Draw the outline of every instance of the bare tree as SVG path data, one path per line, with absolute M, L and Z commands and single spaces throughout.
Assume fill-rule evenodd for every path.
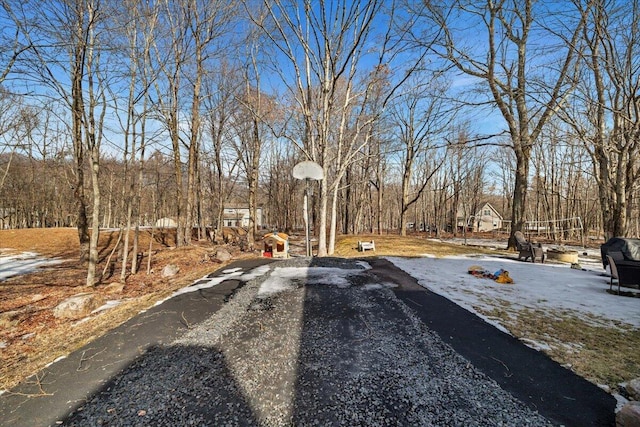
M 120 125 L 123 136 L 123 173 L 122 198 L 125 210 L 123 247 L 121 260 L 122 264 L 120 278 L 121 282 L 126 279 L 128 267 L 131 229 L 135 226 L 133 246 L 131 253 L 131 272 L 135 273 L 138 268 L 138 239 L 140 220 L 140 206 L 144 165 L 144 154 L 147 142 L 146 137 L 147 110 L 150 104 L 149 84 L 156 77 L 150 65 L 153 34 L 158 21 L 158 8 L 130 0 L 122 3 L 121 14 L 114 18 L 123 35 L 122 48 L 122 69 L 126 70 L 123 77 L 129 81 L 127 97 L 123 100 L 125 107 L 119 110 L 124 113 L 117 116 L 120 120 Z M 120 97 L 113 95 L 117 102 Z
M 204 103 L 206 114 L 206 133 L 211 146 L 203 147 L 207 157 L 206 162 L 209 175 L 210 196 L 213 202 L 213 223 L 215 230 L 214 240 L 220 241 L 222 234 L 224 206 L 235 186 L 239 160 L 233 148 L 234 133 L 232 123 L 237 98 L 242 87 L 242 80 L 237 78 L 240 70 L 227 61 L 222 61 L 216 74 L 212 72 L 207 75 L 204 90 L 205 94 Z
M 214 57 L 221 57 L 225 51 L 221 38 L 229 29 L 236 10 L 233 3 L 223 1 L 189 0 L 185 13 L 191 15 L 190 29 L 193 39 L 195 74 L 190 78 L 191 84 L 190 90 L 192 94 L 191 103 L 191 122 L 188 143 L 187 193 L 185 235 L 185 243 L 190 243 L 192 230 L 194 221 L 193 217 L 197 203 L 196 199 L 199 193 L 196 187 L 199 181 L 198 169 L 201 137 L 202 133 L 202 121 L 201 114 L 203 95 L 202 87 L 207 71 L 207 62 Z
M 263 92 L 261 85 L 261 66 L 257 50 L 259 43 L 252 41 L 248 42 L 249 50 L 244 75 L 244 91 L 237 97 L 238 105 L 235 116 L 235 126 L 237 130 L 237 137 L 236 151 L 241 163 L 246 180 L 248 193 L 249 222 L 247 236 L 248 250 L 254 250 L 257 230 L 257 213 L 260 164 L 269 129 L 274 127 L 268 123 L 277 113 L 278 108 L 274 99 Z
M 100 149 L 106 105 L 106 75 L 104 71 L 105 61 L 101 61 L 103 52 L 107 51 L 103 40 L 105 19 L 108 15 L 98 0 L 68 0 L 60 2 L 35 5 L 31 4 L 30 14 L 25 16 L 24 33 L 29 39 L 31 44 L 29 61 L 24 70 L 27 75 L 55 91 L 67 105 L 71 114 L 71 134 L 75 164 L 74 194 L 77 205 L 77 224 L 81 259 L 88 261 L 87 285 L 95 285 L 95 267 L 98 261 L 97 243 L 99 236 L 100 214 L 100 188 L 99 184 L 100 162 Z M 85 193 L 85 167 L 88 163 L 92 187 L 92 233 L 89 237 L 88 205 Z M 45 41 L 32 42 L 34 37 Z M 60 60 L 66 55 L 68 61 Z M 65 76 L 69 78 L 69 82 L 64 81 Z M 40 13 L 44 7 L 45 13 Z
M 0 25 L 7 30 L 0 33 L 0 136 L 2 136 L 8 131 L 15 128 L 16 124 L 14 120 L 15 115 L 10 113 L 15 107 L 15 96 L 2 86 L 13 67 L 20 54 L 32 46 L 29 40 L 25 43 L 21 41 L 21 35 L 24 30 L 21 25 L 20 18 L 16 16 L 13 10 L 12 2 L 8 1 L 1 1 L 0 6 L 4 13 L 0 14 Z M 3 171 L 0 171 L 0 189 L 2 189 L 3 184 L 9 171 L 14 152 L 13 144 L 3 144 L 0 150 L 1 155 L 9 148 L 9 157 Z M 7 37 L 10 33 L 11 37 Z
M 10 170 L 12 161 L 16 152 L 22 143 L 20 136 L 24 130 L 22 124 L 24 123 L 20 119 L 22 115 L 21 112 L 22 107 L 19 97 L 0 86 L 0 155 L 6 155 L 6 159 L 0 170 L 0 191 L 3 187 Z
M 302 196 L 301 192 L 302 186 L 299 180 L 295 179 L 291 174 L 286 172 L 292 170 L 294 166 L 299 160 L 299 155 L 290 144 L 276 141 L 269 145 L 269 149 L 265 156 L 265 167 L 266 173 L 263 177 L 266 187 L 265 215 L 263 223 L 277 230 L 282 230 L 288 233 L 293 229 L 295 225 L 301 223 L 301 214 L 298 208 Z
M 433 75 L 427 76 L 416 74 L 408 83 L 408 90 L 399 96 L 392 110 L 392 119 L 400 146 L 402 181 L 401 187 L 400 214 L 400 234 L 406 236 L 406 218 L 408 210 L 420 199 L 430 179 L 443 163 L 437 162 L 426 162 L 425 158 L 437 159 L 438 144 L 442 145 L 442 140 L 438 141 L 438 136 L 452 119 L 453 113 L 444 109 L 444 100 L 443 95 L 447 88 L 438 77 Z M 429 168 L 420 168 L 420 175 L 416 176 L 416 164 L 419 160 L 421 166 L 429 165 Z
M 579 139 L 583 141 L 593 163 L 593 176 L 597 184 L 605 239 L 615 236 L 626 236 L 632 223 L 634 203 L 640 184 L 640 99 L 637 94 L 640 87 L 640 6 L 639 1 L 621 2 L 598 0 L 592 9 L 585 9 L 589 14 L 589 22 L 582 35 L 587 45 L 584 59 L 589 71 L 581 81 L 580 89 L 574 100 L 574 109 L 563 116 L 571 125 Z
M 370 127 L 382 111 L 371 117 L 366 107 L 367 99 L 377 87 L 378 76 L 386 71 L 382 65 L 390 61 L 390 29 L 375 28 L 381 39 L 375 52 L 368 51 L 374 36 L 373 26 L 376 18 L 381 15 L 384 1 L 342 1 L 313 3 L 307 0 L 303 4 L 282 0 L 262 2 L 264 14 L 256 13 L 251 5 L 245 8 L 254 21 L 280 53 L 276 58 L 284 58 L 286 62 L 278 62 L 276 69 L 298 105 L 295 113 L 300 115 L 305 126 L 301 135 L 285 135 L 299 147 L 307 159 L 311 159 L 323 167 L 325 178 L 320 182 L 319 197 L 319 217 L 318 256 L 333 254 L 337 224 L 337 205 L 341 180 L 361 149 L 371 141 Z M 364 80 L 365 60 L 368 56 L 374 63 Z
M 472 139 L 468 123 L 464 123 L 453 128 L 451 140 L 448 148 L 444 167 L 447 171 L 450 188 L 449 222 L 452 227 L 453 235 L 457 234 L 459 225 L 464 226 L 463 231 L 476 219 L 472 217 L 477 211 L 480 201 L 484 194 L 483 178 L 487 161 L 484 148 L 468 143 Z M 462 224 L 458 224 L 458 220 L 462 220 Z
M 385 188 L 385 183 L 388 167 L 386 154 L 387 150 L 386 146 L 389 142 L 382 135 L 378 135 L 372 139 L 372 144 L 369 144 L 372 150 L 372 154 L 375 160 L 375 169 L 372 177 L 369 182 L 376 192 L 375 204 L 371 202 L 371 205 L 375 205 L 375 227 L 379 235 L 383 235 L 383 207 Z
M 203 80 L 207 72 L 207 64 L 215 55 L 222 55 L 224 51 L 221 36 L 227 32 L 235 9 L 232 4 L 223 1 L 183 0 L 172 2 L 164 0 L 164 26 L 162 35 L 156 36 L 157 50 L 157 64 L 162 71 L 164 82 L 155 84 L 159 111 L 170 138 L 172 148 L 176 183 L 177 213 L 177 246 L 190 244 L 195 209 L 197 204 L 198 159 L 202 130 L 202 120 L 201 115 L 203 96 L 202 90 Z M 186 186 L 184 186 L 182 149 L 187 151 L 186 168 Z
M 82 120 L 85 143 L 88 153 L 93 194 L 91 230 L 89 249 L 89 262 L 86 282 L 88 286 L 93 286 L 96 281 L 96 268 L 98 261 L 98 245 L 100 226 L 101 200 L 100 183 L 100 149 L 103 136 L 104 117 L 106 113 L 106 89 L 104 85 L 106 77 L 102 72 L 100 58 L 100 24 L 103 19 L 105 11 L 101 9 L 99 0 L 89 0 L 77 11 L 83 25 L 84 42 L 81 46 L 86 69 L 86 93 L 75 93 L 81 98 L 77 101 L 79 110 L 83 115 Z M 83 97 L 87 97 L 86 103 Z
M 34 20 L 33 15 L 25 12 L 25 24 L 23 30 L 32 45 L 30 52 L 34 55 L 25 63 L 23 71 L 33 79 L 53 89 L 68 107 L 71 115 L 70 135 L 72 142 L 74 164 L 74 182 L 71 184 L 76 204 L 76 224 L 78 232 L 80 256 L 80 261 L 88 261 L 90 256 L 89 222 L 87 216 L 87 202 L 85 192 L 85 167 L 86 155 L 83 137 L 84 101 L 85 56 L 87 49 L 86 41 L 88 31 L 84 5 L 82 1 L 70 1 L 44 6 L 46 19 Z M 43 44 L 31 42 L 32 37 L 58 41 L 53 46 L 49 43 Z M 68 67 L 64 67 L 64 63 L 56 58 L 68 56 Z M 61 73 L 69 78 L 68 83 L 62 81 L 59 77 Z M 30 13 L 36 12 L 31 8 Z M 55 48 L 62 45 L 61 49 Z
M 26 33 L 24 26 L 24 16 L 17 16 L 15 9 L 21 9 L 22 2 L 18 2 L 10 0 L 1 0 L 0 7 L 3 13 L 0 14 L 0 24 L 4 30 L 0 34 L 0 86 L 4 83 L 6 78 L 8 77 L 20 55 L 32 47 L 32 43 Z
M 514 232 L 522 229 L 525 221 L 531 150 L 540 133 L 551 117 L 559 110 L 577 82 L 575 78 L 578 40 L 586 21 L 586 11 L 577 9 L 569 10 L 572 5 L 566 2 L 562 8 L 556 7 L 551 10 L 544 10 L 544 4 L 529 0 L 519 1 L 511 0 L 489 1 L 472 4 L 460 1 L 446 2 L 429 2 L 426 7 L 418 7 L 414 10 L 429 23 L 435 24 L 439 32 L 436 45 L 428 46 L 459 71 L 478 80 L 490 93 L 488 100 L 497 107 L 506 123 L 516 161 L 515 178 L 513 194 L 511 234 L 508 247 L 515 247 Z M 536 49 L 532 37 L 549 39 L 547 46 L 553 44 L 555 49 Z M 484 43 L 470 45 L 463 40 L 472 33 L 476 41 L 481 37 L 485 39 Z M 421 34 L 413 34 L 417 46 L 422 45 Z M 465 21 L 466 32 L 454 23 Z M 479 45 L 483 48 L 473 48 Z

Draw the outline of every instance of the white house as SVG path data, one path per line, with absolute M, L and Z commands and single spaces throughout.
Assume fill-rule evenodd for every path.
M 502 228 L 503 224 L 503 217 L 490 203 L 486 202 L 480 205 L 480 207 L 475 214 L 465 217 L 462 210 L 458 210 L 457 223 L 459 227 L 469 227 L 474 232 L 481 232 L 497 230 Z
M 249 227 L 249 221 L 250 215 L 248 207 L 225 207 L 223 214 L 223 226 L 230 227 L 242 227 L 246 228 Z M 262 208 L 258 207 L 256 210 L 256 216 L 255 221 L 258 228 L 262 228 Z

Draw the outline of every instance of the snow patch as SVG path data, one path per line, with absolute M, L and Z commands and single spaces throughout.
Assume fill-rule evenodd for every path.
M 68 356 L 66 355 L 62 355 L 64 356 L 60 356 L 51 362 L 45 365 L 45 367 L 48 367 L 62 360 L 67 358 Z
M 168 297 L 155 303 L 154 306 L 157 306 L 172 298 L 180 295 L 198 291 L 203 289 L 207 289 L 217 285 L 228 279 L 233 278 L 243 281 L 248 281 L 266 274 L 269 270 L 269 265 L 264 265 L 255 268 L 245 273 L 243 273 L 241 268 L 234 268 L 223 270 L 221 276 L 211 277 L 206 276 L 196 281 L 191 285 L 180 289 L 176 291 Z
M 101 306 L 92 311 L 91 314 L 99 313 L 99 312 L 114 308 L 122 303 L 122 300 L 108 300 Z
M 397 286 L 396 284 L 388 282 L 384 282 L 382 283 L 372 283 L 366 284 L 362 287 L 366 290 L 376 290 L 392 288 L 396 288 Z
M 630 401 L 618 393 L 614 393 L 613 395 L 616 400 L 616 407 L 615 412 L 617 413 Z
M 640 328 L 640 298 L 623 297 L 607 293 L 609 278 L 599 262 L 579 261 L 583 268 L 574 270 L 567 264 L 534 264 L 501 257 L 477 256 L 450 256 L 441 258 L 429 257 L 408 259 L 395 257 L 386 257 L 395 265 L 414 277 L 420 285 L 448 299 L 476 315 L 505 333 L 510 334 L 499 317 L 484 315 L 497 308 L 516 319 L 524 310 L 544 312 L 548 316 L 560 319 L 568 315 L 574 316 L 591 325 L 618 328 Z M 500 284 L 489 279 L 477 278 L 467 273 L 470 265 L 479 265 L 491 272 L 501 269 L 508 270 L 515 283 L 511 285 Z M 551 346 L 563 345 L 550 338 L 549 342 L 522 337 L 523 343 L 537 350 L 549 350 Z M 564 345 L 573 348 L 570 344 Z
M 534 340 L 527 338 L 521 338 L 520 340 L 528 346 L 536 350 L 541 351 L 548 351 L 552 350 L 552 347 L 545 343 L 544 343 Z
M 24 252 L 16 254 L 6 254 L 6 251 L 4 255 L 0 255 L 0 282 L 10 277 L 30 273 L 35 271 L 39 268 L 44 266 L 57 264 L 61 262 L 59 259 L 47 259 L 36 253 L 32 252 Z
M 341 288 L 347 288 L 351 285 L 347 277 L 361 274 L 363 270 L 359 269 L 347 269 L 332 267 L 276 267 L 265 281 L 261 285 L 257 295 L 259 297 L 264 297 L 288 290 L 297 288 L 299 283 L 301 282 L 311 285 L 332 285 Z
M 360 266 L 365 270 L 369 270 L 372 268 L 370 264 L 369 263 L 365 261 L 359 260 L 360 261 L 356 261 L 356 264 Z
M 424 287 L 451 300 L 464 308 L 481 316 L 480 311 L 490 312 L 494 307 L 500 307 L 516 317 L 523 309 L 540 310 L 548 313 L 571 314 L 591 324 L 610 327 L 619 322 L 640 329 L 640 298 L 623 297 L 607 293 L 609 279 L 604 273 L 602 266 L 591 266 L 580 269 L 572 269 L 567 264 L 535 264 L 510 259 L 487 256 L 478 257 L 450 256 L 441 258 L 414 258 L 410 259 L 391 257 L 386 258 L 412 276 Z M 515 283 L 511 285 L 500 284 L 488 279 L 476 278 L 468 273 L 468 267 L 475 264 L 480 265 L 489 271 L 508 270 Z M 492 324 L 496 324 L 496 320 L 484 318 Z

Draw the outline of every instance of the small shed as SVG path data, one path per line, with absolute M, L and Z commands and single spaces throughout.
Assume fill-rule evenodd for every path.
M 273 232 L 268 234 L 264 235 L 263 239 L 264 243 L 264 249 L 261 254 L 265 257 L 282 258 L 289 258 L 289 248 L 288 235 L 284 233 Z

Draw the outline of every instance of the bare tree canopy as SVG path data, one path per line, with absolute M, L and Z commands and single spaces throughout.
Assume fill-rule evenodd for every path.
M 137 229 L 176 223 L 178 247 L 206 237 L 223 243 L 225 226 L 244 227 L 243 250 L 256 249 L 262 229 L 294 232 L 303 226 L 301 206 L 304 185 L 290 175 L 294 164 L 306 159 L 322 165 L 324 179 L 312 185 L 313 227 L 321 256 L 334 254 L 338 233 L 460 233 L 475 229 L 483 207 L 496 212 L 491 231 L 511 234 L 520 229 L 558 240 L 573 238 L 575 230 L 594 239 L 640 234 L 639 195 L 638 43 L 639 1 L 577 0 L 568 2 L 435 0 L 339 1 L 246 0 L 238 2 L 191 0 L 147 2 L 106 0 L 0 1 L 0 192 L 0 227 L 74 226 L 78 231 L 80 260 L 88 265 L 87 284 L 99 282 L 96 247 L 101 227 L 119 227 L 123 237 L 117 256 L 122 280 L 138 269 Z M 247 212 L 246 217 L 230 217 L 228 212 Z
M 434 27 L 436 42 L 426 47 L 448 62 L 461 73 L 476 79 L 485 87 L 487 99 L 499 110 L 508 130 L 515 155 L 516 164 L 511 216 L 513 223 L 509 247 L 515 247 L 513 233 L 523 229 L 524 224 L 532 147 L 549 120 L 563 105 L 576 84 L 579 52 L 576 48 L 586 20 L 586 12 L 568 4 L 547 9 L 544 4 L 532 0 L 508 1 L 494 2 L 431 2 L 418 10 L 427 28 Z M 420 33 L 414 33 L 414 40 L 418 47 L 422 45 Z M 549 44 L 540 46 L 533 39 L 547 39 Z M 465 28 L 458 25 L 464 20 Z M 476 43 L 480 39 L 485 43 Z

